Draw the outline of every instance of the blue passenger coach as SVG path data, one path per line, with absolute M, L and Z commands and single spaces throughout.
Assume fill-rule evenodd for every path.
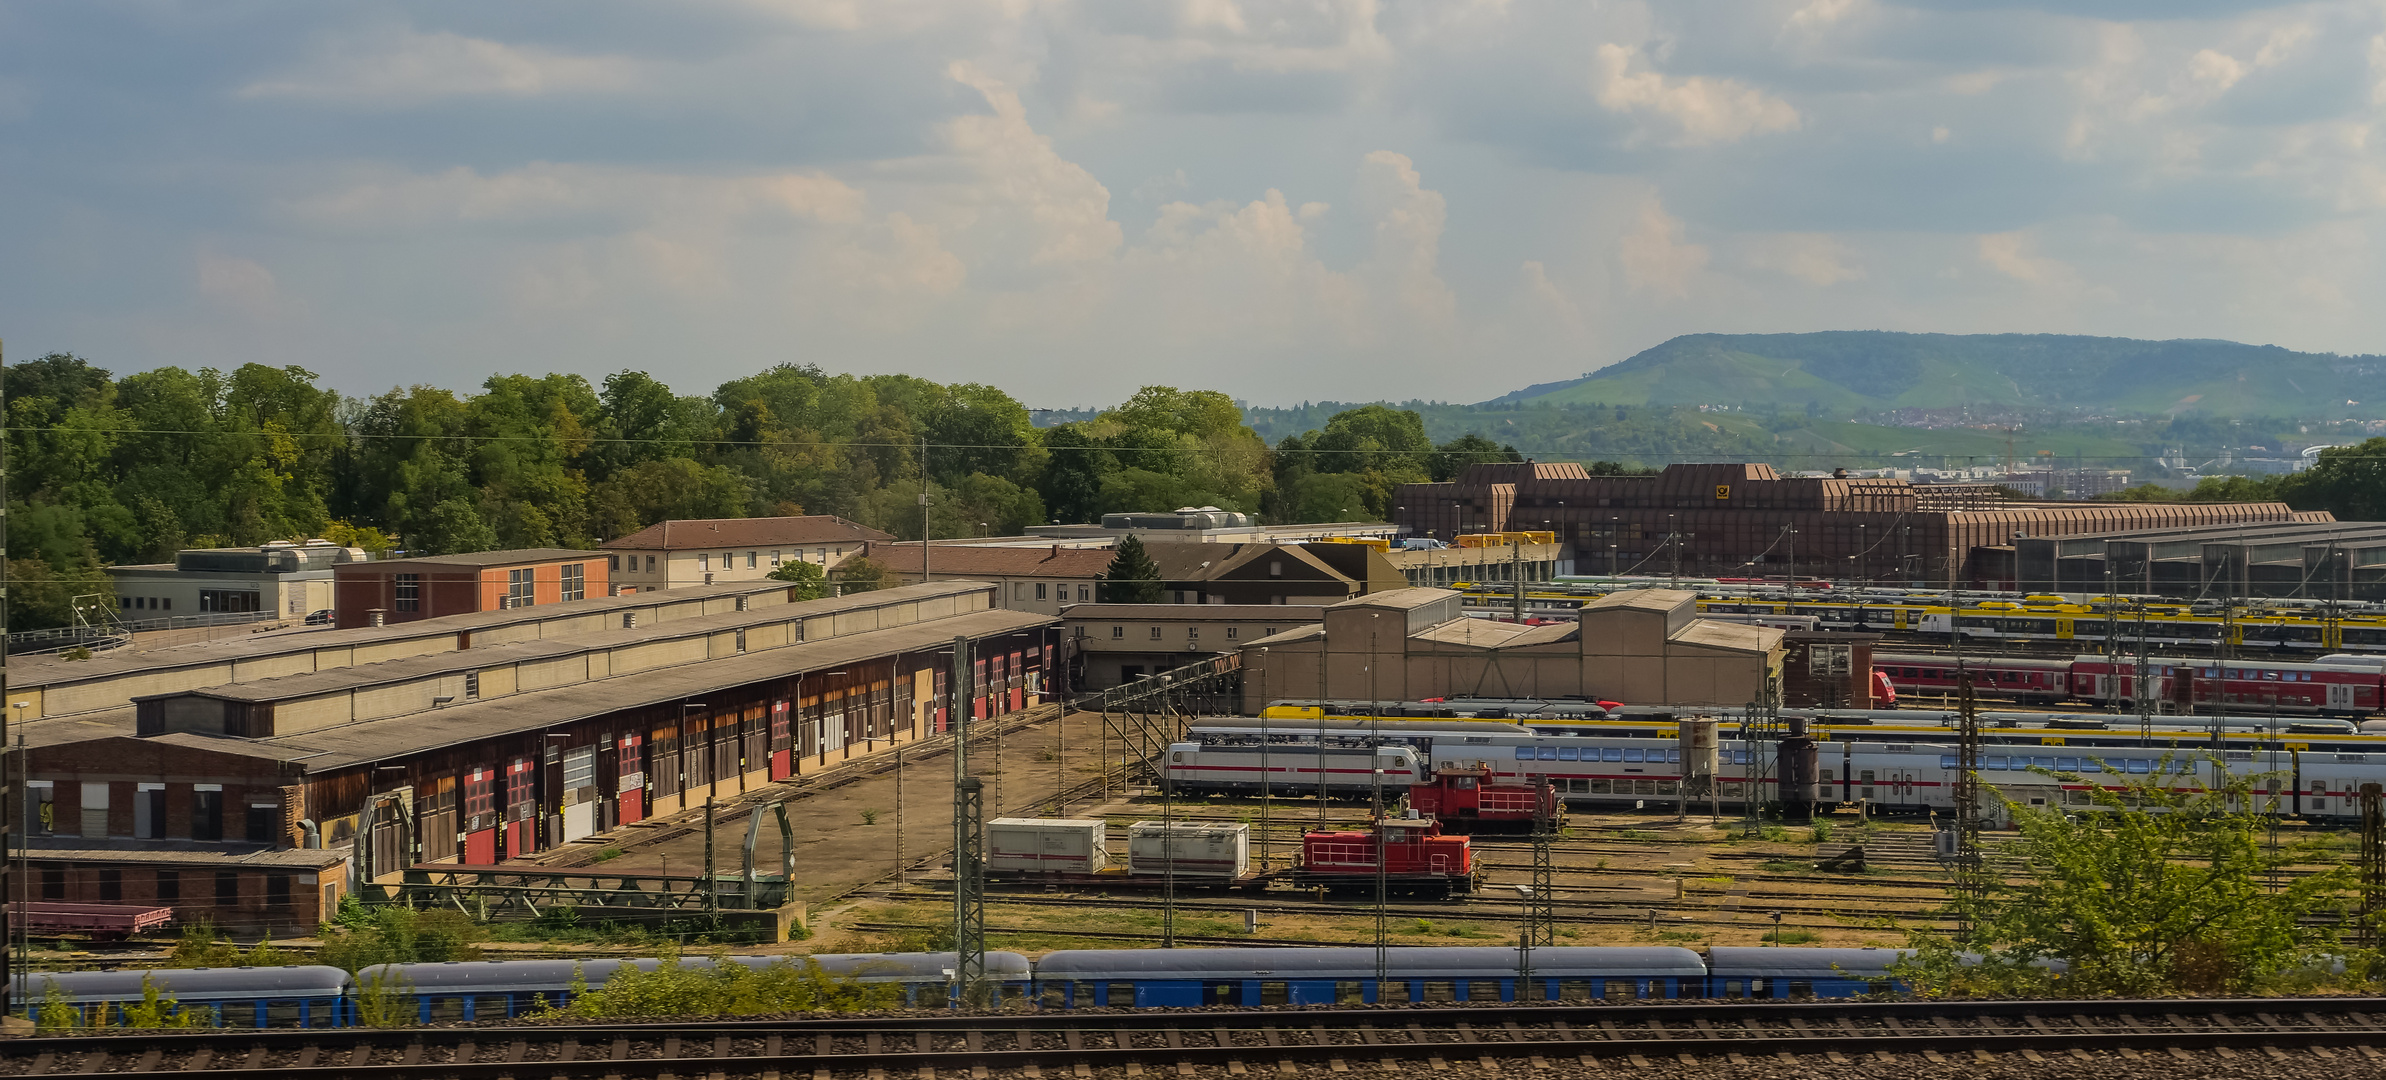
M 1755 998 L 1800 999 L 1820 997 L 1851 997 L 1875 993 L 1902 992 L 1908 988 L 1887 970 L 1893 964 L 1913 954 L 1913 950 L 1882 948 L 1828 948 L 1730 947 L 1718 946 L 1707 949 L 1709 964 L 1709 995 L 1718 998 Z
M 1042 1007 L 1055 1008 L 1377 1003 L 1376 950 L 1367 947 L 1255 948 L 1054 951 L 1036 962 L 1037 996 Z M 1707 971 L 1697 952 L 1671 947 L 1544 947 L 1532 951 L 1533 990 L 1524 1000 L 1630 1000 L 1701 995 Z M 1389 950 L 1383 995 L 1386 1002 L 1518 1001 L 1517 951 L 1494 947 L 1397 947 Z
M 77 1026 L 104 1027 L 124 1022 L 123 1009 L 143 1002 L 145 981 L 163 997 L 173 999 L 181 1015 L 197 1015 L 202 1025 L 239 1028 L 351 1026 L 348 974 L 335 966 L 307 965 L 299 966 L 129 970 L 19 974 L 12 981 L 12 998 L 20 1015 L 33 1016 L 54 1000 L 74 1010 Z

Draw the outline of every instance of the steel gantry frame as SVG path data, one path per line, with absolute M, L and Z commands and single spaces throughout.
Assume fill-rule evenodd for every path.
M 1186 716 L 1204 712 L 1230 714 L 1238 712 L 1243 676 L 1238 655 L 1229 654 L 1181 667 L 1101 692 L 1098 702 L 1105 740 L 1118 739 L 1125 772 L 1122 782 L 1131 782 L 1147 772 L 1155 783 L 1164 779 L 1157 765 L 1171 744 L 1182 738 Z M 1114 764 L 1104 751 L 1103 772 L 1106 778 Z

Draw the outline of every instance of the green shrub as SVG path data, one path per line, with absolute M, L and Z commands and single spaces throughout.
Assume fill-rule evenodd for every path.
M 320 926 L 321 947 L 317 962 L 356 973 L 379 964 L 475 960 L 481 958 L 477 943 L 488 937 L 485 929 L 464 913 L 448 910 L 419 911 L 399 904 L 371 908 L 345 901 L 333 921 Z
M 1819 940 L 1819 934 L 1810 931 L 1791 929 L 1783 929 L 1767 934 L 1765 939 L 1777 945 L 1788 945 L 1812 943 Z
M 1830 821 L 1824 820 L 1818 820 L 1811 825 L 1810 834 L 1812 842 L 1819 844 L 1830 842 L 1834 827 Z
M 302 962 L 303 958 L 273 946 L 269 939 L 262 939 L 256 945 L 244 950 L 238 944 L 225 939 L 211 922 L 203 920 L 185 927 L 167 957 L 166 966 L 175 968 L 288 966 Z
M 791 958 L 758 968 L 731 963 L 718 954 L 710 967 L 686 966 L 673 954 L 652 972 L 625 966 L 616 969 L 601 987 L 589 989 L 584 975 L 576 972 L 568 1005 L 544 1010 L 546 1016 L 586 1020 L 768 1014 L 888 1008 L 901 1002 L 899 985 L 863 983 L 857 977 L 828 974 L 814 958 Z

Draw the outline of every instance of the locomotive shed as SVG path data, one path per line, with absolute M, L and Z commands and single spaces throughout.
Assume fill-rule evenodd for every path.
M 1984 1002 L 1704 1002 L 1693 1004 L 1522 1004 L 1283 1009 L 1083 1010 L 1064 1014 L 919 1014 L 644 1024 L 125 1033 L 16 1040 L 0 1047 L 0 1075 L 95 1077 L 151 1072 L 252 1079 L 294 1071 L 326 1077 L 744 1077 L 813 1080 L 1119 1078 L 1441 1072 L 1482 1075 L 1707 1077 L 1904 1075 L 1966 1077 L 2098 1075 L 2231 1076 L 2375 1075 L 2386 1062 L 2386 1000 L 2369 998 Z

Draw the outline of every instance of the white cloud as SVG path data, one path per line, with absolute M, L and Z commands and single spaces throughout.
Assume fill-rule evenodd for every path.
M 1849 281 L 1862 280 L 1866 275 L 1862 268 L 1853 264 L 1854 253 L 1845 243 L 1828 234 L 1780 234 L 1759 239 L 1751 245 L 1748 262 L 1752 268 L 1776 272 L 1811 286 L 1826 287 Z
M 201 254 L 195 263 L 196 286 L 200 295 L 216 305 L 252 319 L 269 319 L 281 313 L 284 305 L 275 276 L 264 266 L 252 260 L 213 254 Z
M 1976 241 L 1979 261 L 2012 279 L 2034 285 L 2054 285 L 2078 280 L 2076 272 L 2062 262 L 2034 254 L 2034 245 L 2029 237 L 2018 232 L 1978 236 Z
M 1708 249 L 1683 241 L 1683 223 L 1667 214 L 1658 199 L 1652 195 L 1643 202 L 1635 227 L 1621 237 L 1617 251 L 1632 292 L 1649 292 L 1662 297 L 1681 299 L 1688 297 L 1690 279 L 1707 265 Z
M 1734 141 L 1750 135 L 1794 130 L 1801 125 L 1798 111 L 1785 101 L 1730 79 L 1716 80 L 1696 76 L 1672 81 L 1657 71 L 1631 71 L 1639 49 L 1605 42 L 1598 47 L 1593 66 L 1592 84 L 1597 102 L 1611 113 L 1647 113 L 1666 119 L 1676 130 L 1673 142 L 1692 146 Z
M 624 90 L 638 83 L 641 65 L 624 57 L 571 55 L 534 47 L 514 46 L 444 31 L 426 34 L 400 28 L 365 38 L 332 41 L 292 72 L 244 85 L 236 94 L 242 98 L 281 98 L 373 105 L 399 105 L 439 98 L 482 96 L 529 97 L 561 93 Z

